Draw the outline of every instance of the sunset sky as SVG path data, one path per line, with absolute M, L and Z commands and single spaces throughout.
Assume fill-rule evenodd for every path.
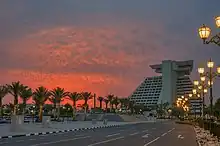
M 58 86 L 63 87 L 69 91 L 89 91 L 101 96 L 112 93 L 121 97 L 129 95 L 146 76 L 157 75 L 149 67 L 150 64 L 159 63 L 164 59 L 179 60 L 195 59 L 193 74 L 191 79 L 197 79 L 196 68 L 202 63 L 212 57 L 216 64 L 220 63 L 220 48 L 215 45 L 203 45 L 197 34 L 197 29 L 204 23 L 210 26 L 214 32 L 220 31 L 215 26 L 214 17 L 220 14 L 220 0 L 214 0 L 208 1 L 206 0 L 109 0 L 0 0 L 0 83 L 3 84 L 18 80 L 27 85 L 33 88 L 43 85 L 50 89 Z M 214 92 L 215 98 L 220 97 L 220 79 L 217 79 L 215 85 Z M 13 98 L 8 97 L 3 101 L 8 102 Z

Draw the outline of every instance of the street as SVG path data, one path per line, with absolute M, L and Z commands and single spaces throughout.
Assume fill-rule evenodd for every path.
M 155 123 L 147 123 L 128 125 L 118 127 L 106 128 L 91 130 L 78 131 L 74 132 L 61 133 L 45 135 L 37 136 L 22 137 L 7 139 L 0 139 L 0 146 L 45 146 L 68 146 L 72 145 L 83 146 L 132 146 L 172 146 L 176 145 L 181 146 L 196 146 L 195 135 L 193 128 L 187 125 L 177 125 L 171 122 L 164 122 L 162 123 L 159 122 Z

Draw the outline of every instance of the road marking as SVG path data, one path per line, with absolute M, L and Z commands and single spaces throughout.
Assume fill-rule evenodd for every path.
M 174 130 L 176 128 L 172 128 L 174 129 L 169 130 L 168 133 Z
M 92 144 L 91 144 L 87 146 L 92 146 L 99 145 L 105 143 L 106 143 L 117 140 L 122 139 L 125 137 L 123 136 L 121 137 L 116 138 L 103 141 Z
M 141 132 L 148 132 L 148 130 L 144 130 Z
M 37 140 L 35 139 L 28 139 L 31 141 Z
M 58 143 L 72 141 L 82 139 L 88 138 L 91 136 L 84 136 L 86 137 L 81 137 L 69 139 L 65 139 L 57 141 L 50 142 L 42 143 L 31 145 L 29 146 L 34 146 L 47 145 Z
M 131 134 L 129 135 L 132 136 L 139 134 L 139 132 L 136 132 Z
M 161 135 L 162 136 L 164 136 L 168 133 L 166 132 Z
M 152 128 L 152 130 L 156 130 L 156 128 Z
M 105 137 L 110 137 L 120 135 L 120 133 L 116 133 L 114 134 L 108 135 Z
M 157 137 L 157 138 L 144 145 L 145 146 L 147 146 L 156 141 L 161 137 Z
M 126 131 L 124 130 L 118 130 L 121 132 Z
M 23 142 L 25 140 L 18 140 L 15 142 Z
M 180 139 L 184 139 L 185 138 L 181 135 L 178 135 L 179 140 Z
M 9 142 L 0 142 L 0 144 L 7 144 Z
M 147 135 L 143 135 L 142 138 L 148 138 L 149 134 L 145 134 Z

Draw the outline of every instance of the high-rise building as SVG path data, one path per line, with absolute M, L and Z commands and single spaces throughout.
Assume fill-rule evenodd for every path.
M 176 98 L 185 94 L 188 94 L 192 92 L 193 85 L 191 81 L 189 76 L 192 70 L 193 66 L 193 60 L 183 61 L 176 61 L 166 60 L 161 63 L 162 64 L 150 65 L 151 68 L 155 70 L 156 73 L 160 73 L 162 75 L 151 77 L 147 77 L 136 89 L 129 97 L 131 100 L 135 101 L 136 104 L 143 104 L 148 107 L 151 107 L 158 104 L 167 102 L 171 105 L 175 102 Z

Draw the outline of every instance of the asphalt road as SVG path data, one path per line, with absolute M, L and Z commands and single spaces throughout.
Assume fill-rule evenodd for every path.
M 117 127 L 97 129 L 93 130 L 89 130 L 54 134 L 38 136 L 21 137 L 8 139 L 4 139 L 0 140 L 0 145 L 3 146 L 69 146 L 73 145 L 78 146 L 178 146 L 196 146 L 195 135 L 193 128 L 189 126 L 185 125 L 177 125 L 171 122 L 164 122 L 162 123 L 159 122 L 155 123 L 146 123 L 129 125 Z

